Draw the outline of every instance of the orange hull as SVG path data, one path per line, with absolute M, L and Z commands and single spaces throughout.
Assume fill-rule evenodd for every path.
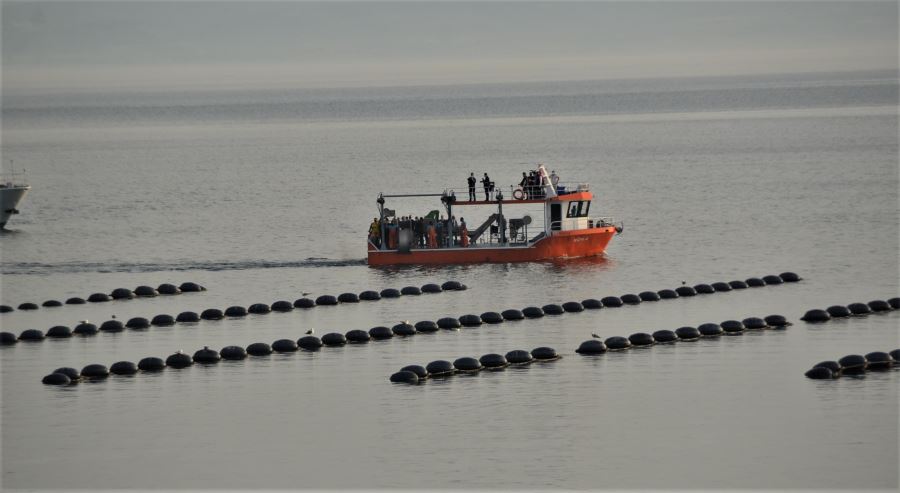
M 413 249 L 407 253 L 401 253 L 395 250 L 379 250 L 369 243 L 368 258 L 368 265 L 429 264 L 443 264 L 524 262 L 563 258 L 591 257 L 603 254 L 608 244 L 616 233 L 614 226 L 572 231 L 556 231 L 552 236 L 544 238 L 529 246 L 505 246 L 489 247 L 481 246 L 465 248 Z

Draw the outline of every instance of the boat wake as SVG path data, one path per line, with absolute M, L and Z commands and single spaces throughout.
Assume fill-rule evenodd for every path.
M 207 261 L 203 262 L 191 261 L 168 263 L 99 262 L 27 263 L 6 263 L 0 264 L 0 272 L 4 275 L 22 275 L 72 273 L 152 272 L 167 271 L 208 271 L 297 268 L 366 266 L 366 259 L 332 259 L 312 257 L 304 260 L 290 261 L 245 260 L 241 261 Z

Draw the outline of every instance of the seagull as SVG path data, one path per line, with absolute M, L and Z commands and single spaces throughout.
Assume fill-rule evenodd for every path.
M 116 315 L 112 314 L 114 315 L 111 315 L 112 320 L 113 319 L 116 319 Z
M 682 285 L 686 285 L 686 281 L 683 280 L 682 283 Z
M 411 325 L 409 320 L 406 320 L 402 322 L 403 324 L 407 325 Z
M 310 335 L 314 333 L 314 329 L 312 328 L 305 332 L 308 335 Z
M 81 320 L 80 322 L 81 324 L 85 324 L 89 323 L 89 320 L 85 319 L 86 320 Z
M 302 292 L 301 295 L 303 296 L 307 296 L 312 293 L 309 292 Z
M 595 333 L 592 333 L 592 337 L 595 338 L 599 339 L 601 337 Z

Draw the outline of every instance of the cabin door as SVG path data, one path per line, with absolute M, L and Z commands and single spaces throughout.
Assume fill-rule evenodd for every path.
M 561 210 L 562 203 L 552 203 L 550 206 L 550 217 L 551 225 L 550 229 L 556 231 L 561 230 L 561 221 L 562 217 Z

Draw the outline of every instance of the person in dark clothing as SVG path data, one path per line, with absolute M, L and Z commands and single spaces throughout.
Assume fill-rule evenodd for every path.
M 476 188 L 477 180 L 474 176 L 474 173 L 470 173 L 470 177 L 467 179 L 469 195 L 469 201 L 476 201 Z
M 485 201 L 490 201 L 490 194 L 492 186 L 491 185 L 492 183 L 487 173 L 484 173 L 484 177 L 481 181 L 483 185 L 485 193 Z
M 522 179 L 519 184 L 519 185 L 525 194 L 525 197 L 531 199 L 530 194 L 529 177 L 524 171 L 522 174 Z

